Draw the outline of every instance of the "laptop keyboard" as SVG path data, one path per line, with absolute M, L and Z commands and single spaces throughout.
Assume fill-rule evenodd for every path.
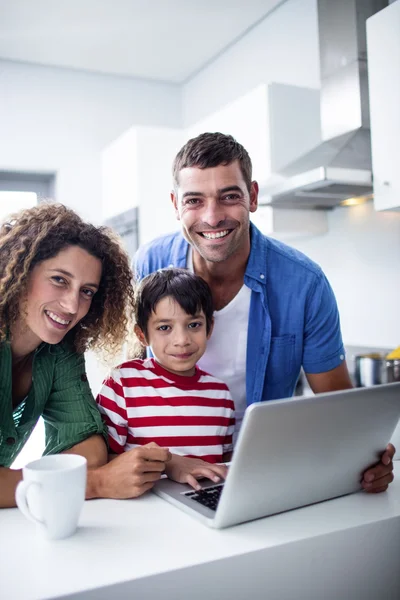
M 195 491 L 186 493 L 185 496 L 216 512 L 217 507 L 223 487 L 223 483 L 218 485 L 212 486 L 206 488 L 199 491 Z

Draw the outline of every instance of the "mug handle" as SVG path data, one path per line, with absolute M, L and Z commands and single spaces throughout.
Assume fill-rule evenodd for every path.
M 40 488 L 40 484 L 33 482 L 27 482 L 22 480 L 18 483 L 15 496 L 17 505 L 25 517 L 32 521 L 36 523 L 42 524 L 44 522 L 34 517 L 30 511 L 27 500 L 27 495 L 28 489 L 32 486 L 36 486 Z

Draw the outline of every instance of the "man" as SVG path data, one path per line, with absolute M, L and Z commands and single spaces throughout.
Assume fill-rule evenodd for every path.
M 174 188 L 171 198 L 177 219 L 181 222 L 182 232 L 162 237 L 139 249 L 135 262 L 136 275 L 139 279 L 160 268 L 171 266 L 189 268 L 206 280 L 211 288 L 216 309 L 214 332 L 199 366 L 227 383 L 234 399 L 239 427 L 247 404 L 292 396 L 301 366 L 314 393 L 319 393 L 350 388 L 352 384 L 347 370 L 336 302 L 330 286 L 320 267 L 299 252 L 277 241 L 265 237 L 250 221 L 250 214 L 258 208 L 258 183 L 252 180 L 252 165 L 247 151 L 230 136 L 219 133 L 205 133 L 188 141 L 176 156 L 173 167 Z M 393 446 L 389 445 L 378 464 L 364 473 L 363 487 L 370 492 L 384 491 L 393 479 Z

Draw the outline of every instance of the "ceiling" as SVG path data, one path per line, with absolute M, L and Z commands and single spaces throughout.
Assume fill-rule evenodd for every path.
M 0 58 L 46 65 L 181 83 L 185 81 L 235 41 L 284 0 L 0 0 Z

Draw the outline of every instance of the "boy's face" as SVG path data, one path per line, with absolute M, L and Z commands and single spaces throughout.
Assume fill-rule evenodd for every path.
M 203 311 L 195 315 L 188 315 L 173 298 L 167 296 L 159 301 L 149 319 L 146 338 L 141 330 L 136 326 L 136 333 L 143 344 L 150 346 L 154 356 L 158 363 L 170 372 L 183 376 L 193 376 L 195 372 L 195 365 L 205 352 L 207 341 L 211 334 L 206 334 L 206 319 Z

